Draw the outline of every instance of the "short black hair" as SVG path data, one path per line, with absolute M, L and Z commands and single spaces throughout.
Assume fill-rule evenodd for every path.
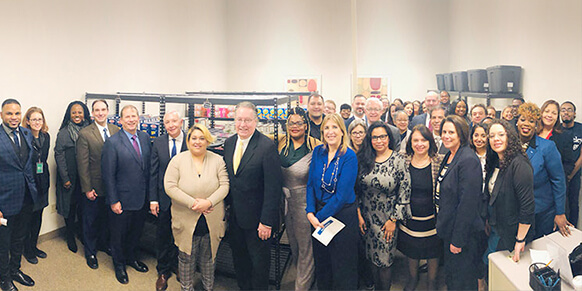
M 313 93 L 315 94 L 311 94 L 308 98 L 308 104 L 313 97 L 321 98 L 322 101 L 325 101 L 323 96 L 319 94 Z
M 576 107 L 574 103 L 570 101 L 566 101 L 562 103 L 562 105 L 567 104 L 573 105 L 572 106 L 574 110 L 575 113 L 576 111 Z
M 20 106 L 22 105 L 15 99 L 11 98 L 4 100 L 2 104 L 2 109 L 5 105 L 12 104 L 16 104 Z
M 340 111 L 346 109 L 350 110 L 351 111 L 352 109 L 350 105 L 345 103 L 340 106 Z
M 525 103 L 525 99 L 521 97 L 516 97 L 511 100 L 519 100 L 522 104 Z

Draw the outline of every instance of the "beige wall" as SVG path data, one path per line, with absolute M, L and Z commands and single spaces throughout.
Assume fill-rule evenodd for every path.
M 47 1 L 41 0 L 4 1 L 0 3 L 0 99 L 14 97 L 22 102 L 23 112 L 32 105 L 39 106 L 45 111 L 53 142 L 68 103 L 75 99 L 83 100 L 85 92 L 101 92 L 110 93 L 119 91 L 148 92 L 183 92 L 187 90 L 226 90 L 225 56 L 226 50 L 225 16 L 226 1 L 181 0 L 163 1 L 148 0 L 130 1 L 108 0 L 104 1 L 76 0 Z M 54 206 L 49 206 L 45 211 L 42 232 L 53 230 L 62 225 L 62 219 L 54 211 Z M 52 183 L 50 191 L 50 203 L 54 205 L 55 198 L 54 185 L 56 170 L 51 146 L 51 153 L 49 157 Z

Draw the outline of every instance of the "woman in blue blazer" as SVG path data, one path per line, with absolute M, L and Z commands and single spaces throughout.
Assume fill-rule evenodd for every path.
M 566 236 L 570 234 L 568 227 L 573 225 L 567 221 L 565 213 L 566 193 L 566 182 L 560 154 L 554 142 L 542 138 L 537 135 L 536 127 L 540 127 L 539 122 L 541 112 L 539 108 L 536 104 L 528 102 L 521 105 L 518 109 L 517 129 L 523 149 L 525 149 L 527 155 L 533 168 L 534 182 L 535 214 L 535 239 L 551 233 L 558 228 L 562 235 Z
M 446 154 L 440 168 L 435 191 L 435 200 L 437 208 L 437 234 L 444 242 L 444 262 L 446 277 L 447 290 L 477 290 L 478 268 L 480 253 L 477 233 L 483 230 L 483 223 L 478 214 L 482 197 L 482 170 L 480 160 L 468 145 L 469 135 L 469 126 L 462 117 L 455 115 L 448 115 L 441 124 L 441 137 L 444 145 L 450 152 Z

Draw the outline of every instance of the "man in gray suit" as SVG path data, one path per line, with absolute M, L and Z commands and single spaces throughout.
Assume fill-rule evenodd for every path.
M 98 247 L 106 251 L 109 249 L 109 234 L 107 222 L 107 218 L 108 208 L 106 204 L 106 194 L 101 179 L 101 159 L 103 144 L 110 136 L 118 132 L 119 128 L 112 124 L 107 124 L 107 118 L 109 111 L 107 102 L 104 100 L 97 100 L 92 103 L 92 112 L 95 122 L 84 128 L 80 131 L 76 146 L 78 171 L 82 192 L 85 194 L 81 201 L 83 208 L 82 220 L 83 226 L 83 239 L 84 249 L 87 265 L 93 269 L 98 269 L 98 262 L 96 256 Z

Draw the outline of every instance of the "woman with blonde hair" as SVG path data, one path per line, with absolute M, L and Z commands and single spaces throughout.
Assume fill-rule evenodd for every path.
M 223 201 L 229 190 L 229 181 L 224 161 L 221 156 L 207 150 L 208 145 L 212 143 L 215 139 L 204 125 L 196 124 L 188 132 L 186 140 L 189 151 L 182 152 L 174 157 L 169 164 L 164 179 L 164 186 L 168 195 L 172 200 L 172 229 L 176 244 L 179 249 L 179 265 L 180 281 L 182 290 L 194 291 L 194 274 L 198 264 L 202 275 L 202 282 L 205 290 L 213 290 L 215 259 L 219 244 L 225 232 L 224 209 Z
M 323 222 L 332 216 L 346 226 L 325 246 L 318 240 L 312 239 L 317 285 L 319 290 L 357 290 L 357 270 L 358 256 L 357 252 L 358 236 L 358 221 L 356 209 L 354 188 L 357 174 L 358 164 L 355 152 L 348 147 L 349 139 L 343 120 L 339 114 L 332 114 L 325 117 L 321 125 L 321 136 L 323 144 L 314 148 L 311 161 L 307 185 L 307 205 L 306 209 L 307 217 L 314 229 L 323 228 Z

